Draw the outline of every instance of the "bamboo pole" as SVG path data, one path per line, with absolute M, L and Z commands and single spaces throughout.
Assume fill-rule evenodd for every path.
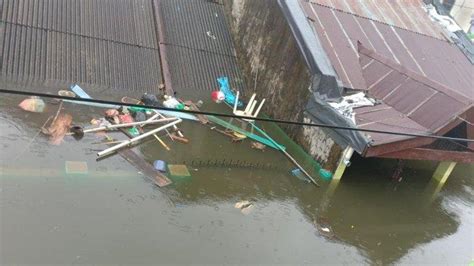
M 304 168 L 287 152 L 283 149 L 269 136 L 264 131 L 257 127 L 252 123 L 250 123 L 252 127 L 256 129 L 257 131 L 263 135 L 277 147 L 278 147 L 278 149 L 296 166 L 312 181 L 312 183 L 318 187 L 320 187 L 320 186 L 310 174 L 304 170 Z
M 177 132 L 180 137 L 184 137 L 184 136 L 178 128 L 177 126 L 173 126 L 174 130 L 177 131 Z M 154 112 L 162 118 L 165 118 L 165 116 L 158 112 L 159 111 L 153 110 Z
M 149 121 L 136 122 L 124 124 L 118 124 L 106 126 L 99 127 L 90 129 L 84 130 L 84 133 L 88 133 L 100 131 L 109 130 L 118 128 L 129 127 L 140 125 L 157 124 L 155 123 L 169 122 L 177 120 L 178 119 L 173 117 L 171 118 L 165 118 L 157 120 Z
M 165 142 L 155 134 L 153 134 L 153 135 L 167 151 L 170 151 L 169 145 L 168 147 Z
M 165 125 L 151 131 L 145 133 L 132 139 L 126 141 L 122 143 L 107 149 L 101 152 L 97 153 L 97 156 L 100 157 L 113 152 L 117 150 L 147 137 L 155 134 L 163 130 L 176 125 L 177 124 L 182 122 L 182 120 L 181 119 L 177 119 L 177 120 Z

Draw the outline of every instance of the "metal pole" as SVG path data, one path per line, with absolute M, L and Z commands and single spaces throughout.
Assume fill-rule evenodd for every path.
M 101 157 L 112 152 L 116 151 L 116 150 L 129 145 L 139 140 L 143 139 L 147 137 L 155 134 L 158 132 L 168 128 L 176 125 L 177 124 L 183 122 L 181 121 L 183 120 L 179 119 L 175 121 L 163 126 L 153 130 L 145 133 L 132 139 L 126 141 L 122 143 L 107 149 L 101 152 L 97 153 L 97 157 Z
M 177 120 L 178 118 L 173 117 L 171 118 L 165 118 L 157 120 L 152 121 L 148 121 L 136 122 L 124 124 L 120 124 L 105 126 L 84 130 L 84 133 L 88 133 L 106 130 L 108 130 L 125 127 L 130 127 L 140 125 L 154 124 L 164 122 L 168 122 Z

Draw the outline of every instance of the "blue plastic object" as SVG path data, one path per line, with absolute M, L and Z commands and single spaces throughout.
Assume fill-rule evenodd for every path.
M 236 100 L 236 96 L 235 95 L 232 91 L 230 87 L 228 77 L 221 77 L 217 79 L 217 80 L 220 86 L 220 91 L 222 91 L 224 93 L 225 97 L 225 101 L 229 104 L 233 106 Z M 242 107 L 243 105 L 242 101 L 239 100 L 238 105 L 238 107 Z
M 154 168 L 158 171 L 163 172 L 161 173 L 166 173 L 166 162 L 165 162 L 161 160 L 156 160 L 153 164 Z

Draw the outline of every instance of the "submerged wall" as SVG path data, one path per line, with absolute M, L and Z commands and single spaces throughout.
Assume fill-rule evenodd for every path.
M 245 95 L 248 99 L 255 90 L 259 99 L 263 98 L 267 99 L 263 112 L 273 118 L 295 121 L 305 121 L 304 110 L 310 96 L 311 75 L 290 28 L 276 0 L 227 0 L 223 2 L 235 45 L 239 63 L 244 75 L 246 91 Z M 286 133 L 327 169 L 334 171 L 337 165 L 342 149 L 330 139 L 323 130 L 313 127 L 307 127 L 280 125 Z

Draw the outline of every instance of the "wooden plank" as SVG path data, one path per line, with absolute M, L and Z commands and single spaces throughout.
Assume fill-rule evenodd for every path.
M 474 163 L 474 152 L 445 151 L 441 150 L 436 150 L 424 148 L 413 148 L 409 149 L 400 151 L 381 155 L 378 157 L 399 159 L 418 160 L 443 161 L 450 161 L 464 163 Z
M 198 113 L 197 117 L 202 124 L 208 124 L 210 122 L 208 118 L 204 115 L 199 115 Z M 193 102 L 190 101 L 186 103 L 189 104 L 190 109 L 194 111 L 200 111 L 199 109 Z
M 160 187 L 166 186 L 172 183 L 166 176 L 155 170 L 153 166 L 147 162 L 135 152 L 128 148 L 126 149 L 122 149 L 118 150 L 118 154 L 119 154 L 126 160 L 131 164 L 145 176 L 149 179 L 156 185 Z M 118 129 L 129 138 L 134 138 L 127 130 L 123 128 Z M 112 123 L 113 123 L 113 119 L 107 119 Z M 112 144 L 108 146 L 113 146 Z
M 155 170 L 153 166 L 147 162 L 135 152 L 129 149 L 122 149 L 118 151 L 121 156 L 142 173 L 146 177 L 151 180 L 154 184 L 160 187 L 166 186 L 172 183 L 166 176 Z

